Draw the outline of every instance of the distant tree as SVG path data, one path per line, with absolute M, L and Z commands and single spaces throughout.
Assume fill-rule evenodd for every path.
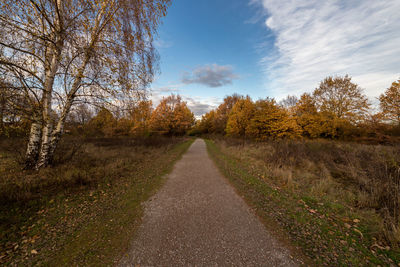
M 149 131 L 149 125 L 151 117 L 152 111 L 152 101 L 150 100 L 141 100 L 130 108 L 129 110 L 129 114 L 132 125 L 132 127 L 130 131 L 134 136 L 139 136 L 146 135 Z
M 111 112 L 111 111 L 105 108 L 101 108 L 97 113 L 88 123 L 85 127 L 85 129 L 86 135 L 90 136 L 105 137 L 112 137 L 114 134 L 115 129 L 117 125 L 117 121 Z
M 233 95 L 225 97 L 222 104 L 220 104 L 216 110 L 214 118 L 213 126 L 213 130 L 215 133 L 222 134 L 222 135 L 226 133 L 225 131 L 227 126 L 228 118 L 233 107 L 236 103 L 236 102 L 244 97 L 240 95 L 235 93 Z
M 400 79 L 397 81 L 393 82 L 391 86 L 382 94 L 381 94 L 379 98 L 380 102 L 380 107 L 382 111 L 383 115 L 384 118 L 390 120 L 398 125 L 400 125 Z
M 152 132 L 164 135 L 182 135 L 186 133 L 194 124 L 195 120 L 193 114 L 179 95 L 172 95 L 162 99 L 162 100 L 152 113 L 150 121 L 150 128 Z
M 76 122 L 81 126 L 83 126 L 87 124 L 91 119 L 93 116 L 93 112 L 90 107 L 86 104 L 85 103 L 81 103 L 81 104 L 75 106 L 72 111 L 71 114 L 71 115 Z
M 24 98 L 19 91 L 14 88 L 11 84 L 7 83 L 2 79 L 0 79 L 0 135 L 5 135 L 7 136 L 15 134 L 25 134 L 27 126 L 27 119 L 29 116 L 29 110 L 27 110 L 27 103 Z
M 279 106 L 280 105 L 288 110 L 290 110 L 294 107 L 295 107 L 298 101 L 298 98 L 296 96 L 292 95 L 288 95 L 285 99 L 283 99 L 279 102 Z
M 226 128 L 226 132 L 228 136 L 243 137 L 247 136 L 246 130 L 250 121 L 253 116 L 255 110 L 254 108 L 254 104 L 249 96 L 238 100 L 237 100 L 229 114 L 227 123 Z
M 249 135 L 259 140 L 273 139 L 280 138 L 297 138 L 301 136 L 301 129 L 297 124 L 295 119 L 291 117 L 287 110 L 276 103 L 274 99 L 268 98 L 264 100 L 260 100 L 255 103 L 255 111 L 253 116 L 249 122 L 246 130 Z
M 363 93 L 362 89 L 356 84 L 352 82 L 350 77 L 347 75 L 343 77 L 327 77 L 320 83 L 319 87 L 314 90 L 313 95 L 317 107 L 321 112 L 330 113 L 338 119 L 344 119 L 352 122 L 356 122 L 362 119 L 366 115 L 369 108 L 368 98 Z
M 210 133 L 214 133 L 216 132 L 215 127 L 215 123 L 214 125 L 216 115 L 216 111 L 215 110 L 211 110 L 211 111 L 202 116 L 202 117 L 197 126 L 197 128 L 200 132 L 201 133 L 205 134 Z
M 310 94 L 306 93 L 301 96 L 301 97 L 294 109 L 295 111 L 295 117 L 298 125 L 301 127 L 303 136 L 310 138 L 327 137 L 336 137 L 337 133 L 335 119 L 330 113 L 318 112 L 317 106 L 313 97 Z

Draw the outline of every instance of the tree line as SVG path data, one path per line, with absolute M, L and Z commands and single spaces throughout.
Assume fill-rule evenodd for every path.
M 363 94 L 363 90 L 347 75 L 343 77 L 326 77 L 312 93 L 305 93 L 298 98 L 294 96 L 289 96 L 278 103 L 272 98 L 261 99 L 254 102 L 249 96 L 234 94 L 225 98 L 223 103 L 203 116 L 196 126 L 196 132 L 203 134 L 219 134 L 228 136 L 261 140 L 283 138 L 320 138 L 345 139 L 362 137 L 379 138 L 400 133 L 400 80 L 396 81 L 379 97 L 380 105 L 380 112 L 373 112 L 367 97 Z
M 158 105 L 154 108 L 151 100 L 141 100 L 134 103 L 130 103 L 128 107 L 122 111 L 119 109 L 114 110 L 101 107 L 95 113 L 88 105 L 82 104 L 77 106 L 72 112 L 70 117 L 67 122 L 66 129 L 68 134 L 89 137 L 118 137 L 122 136 L 137 137 L 144 137 L 153 135 L 174 136 L 180 136 L 184 135 L 193 127 L 195 120 L 194 115 L 187 106 L 187 103 L 178 95 L 171 95 L 162 99 Z

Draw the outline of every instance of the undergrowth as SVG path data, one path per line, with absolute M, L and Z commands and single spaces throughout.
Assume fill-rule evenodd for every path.
M 399 194 L 400 190 L 399 159 L 399 148 L 392 146 L 376 146 L 328 141 L 290 141 L 255 143 L 232 139 L 216 139 L 207 141 L 209 151 L 219 167 L 263 218 L 272 217 L 297 245 L 302 247 L 303 251 L 318 264 L 333 265 L 388 265 L 400 262 L 399 237 Z
M 191 140 L 181 138 L 115 139 L 100 139 L 82 140 L 74 138 L 66 138 L 61 145 L 52 168 L 47 168 L 37 172 L 22 170 L 18 148 L 23 140 L 3 140 L 0 147 L 1 162 L 0 167 L 0 263 L 7 265 L 21 265 L 25 266 L 38 265 L 66 266 L 75 265 L 113 265 L 128 246 L 131 238 L 140 220 L 142 212 L 140 203 L 148 198 L 162 183 L 162 176 L 172 168 L 173 164 L 191 144 Z

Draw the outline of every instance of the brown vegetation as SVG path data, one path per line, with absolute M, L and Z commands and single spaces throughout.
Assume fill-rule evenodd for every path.
M 56 155 L 53 168 L 40 169 L 40 171 L 22 170 L 24 152 L 20 150 L 23 139 L 2 140 L 0 144 L 0 231 L 0 265 L 5 264 L 29 266 L 36 265 L 85 265 L 112 264 L 127 247 L 141 217 L 141 203 L 162 184 L 162 175 L 172 167 L 174 162 L 190 144 L 184 138 L 160 137 L 138 138 L 94 138 L 85 140 L 75 137 L 70 137 L 63 140 Z
M 331 265 L 360 265 L 400 263 L 400 222 L 399 218 L 400 204 L 400 148 L 396 146 L 366 145 L 325 140 L 303 141 L 245 142 L 239 139 L 214 138 L 217 149 L 209 142 L 210 151 L 223 170 L 243 194 L 249 196 L 249 201 L 259 209 L 262 216 L 275 218 L 290 234 L 290 238 L 302 247 L 306 253 L 318 262 Z

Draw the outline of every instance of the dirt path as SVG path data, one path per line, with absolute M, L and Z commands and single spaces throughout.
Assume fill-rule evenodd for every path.
M 129 254 L 120 262 L 120 266 L 229 266 L 297 266 L 296 262 L 292 260 L 287 249 L 283 248 L 265 229 L 263 225 L 220 173 L 208 155 L 204 141 L 197 139 L 180 161 L 176 164 L 165 185 L 153 198 L 146 203 L 143 221 L 133 242 Z

